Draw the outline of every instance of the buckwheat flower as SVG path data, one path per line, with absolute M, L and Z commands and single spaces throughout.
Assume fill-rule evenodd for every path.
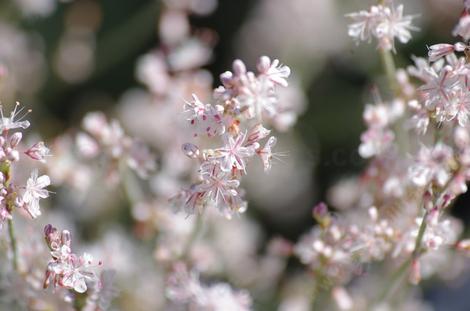
M 364 132 L 361 136 L 361 143 L 359 147 L 359 154 L 364 158 L 369 158 L 381 154 L 388 149 L 391 145 L 395 137 L 394 133 L 391 130 L 378 128 L 371 128 Z
M 468 41 L 470 38 L 470 15 L 467 14 L 460 18 L 459 22 L 454 29 L 453 34 L 455 36 L 459 36 L 465 40 L 463 41 Z
M 50 155 L 50 150 L 45 145 L 43 141 L 40 141 L 35 144 L 25 151 L 25 154 L 29 156 L 31 158 L 42 162 L 44 161 L 46 157 Z
M 454 45 L 450 44 L 436 44 L 431 46 L 427 49 L 429 49 L 428 53 L 429 59 L 430 62 L 434 62 L 443 57 L 452 54 L 455 50 L 455 49 Z
M 253 126 L 248 133 L 247 141 L 247 145 L 251 145 L 258 142 L 263 139 L 269 135 L 271 131 L 265 128 L 264 128 L 262 124 L 258 124 L 254 126 Z
M 139 177 L 143 178 L 147 178 L 151 172 L 155 171 L 156 167 L 156 162 L 154 154 L 150 150 L 142 141 L 134 139 L 128 151 L 127 159 L 127 163 L 129 167 L 135 171 Z
M 19 116 L 19 114 L 24 110 L 24 106 L 18 110 L 20 103 L 17 102 L 13 111 L 11 112 L 9 117 L 5 117 L 3 114 L 3 108 L 0 104 L 0 131 L 2 132 L 6 130 L 16 129 L 18 128 L 25 129 L 29 127 L 30 126 L 30 122 L 22 119 L 31 111 L 29 110 L 25 113 L 24 114 Z
M 269 80 L 275 84 L 282 85 L 280 86 L 287 87 L 288 85 L 287 79 L 290 74 L 290 68 L 281 64 L 278 59 L 275 59 L 271 62 L 270 58 L 266 56 L 261 56 L 257 64 L 257 68 L 260 74 L 266 76 Z
M 72 289 L 78 293 L 83 293 L 87 291 L 87 283 L 92 283 L 99 284 L 99 279 L 94 270 L 95 267 L 92 256 L 86 253 L 81 256 L 77 256 L 71 249 L 71 236 L 69 231 L 63 230 L 61 233 L 55 228 L 48 224 L 44 230 L 45 238 L 46 242 L 51 250 L 50 254 L 52 258 L 49 262 L 46 270 L 43 288 L 47 288 L 52 280 L 53 287 L 62 287 L 68 289 Z M 101 265 L 100 261 L 97 266 Z
M 236 188 L 240 187 L 239 186 L 239 180 L 232 178 L 231 174 L 223 170 L 218 162 L 214 162 L 206 162 L 201 165 L 200 174 L 204 182 L 197 188 L 201 191 L 205 192 L 205 197 L 209 197 L 209 199 L 217 205 L 221 204 L 225 204 L 229 201 L 229 197 L 238 195 Z
M 219 105 L 215 106 L 208 104 L 203 104 L 195 94 L 193 94 L 193 100 L 186 103 L 184 107 L 184 111 L 187 116 L 187 119 L 192 127 L 194 132 L 193 136 L 206 135 L 211 137 L 223 134 L 225 132 L 225 128 L 222 117 L 223 108 Z
M 100 147 L 97 141 L 94 139 L 89 135 L 81 132 L 77 134 L 76 139 L 76 143 L 78 150 L 82 156 L 86 157 L 87 158 L 93 158 L 97 156 L 100 152 Z
M 248 132 L 241 132 L 235 137 L 227 133 L 222 136 L 224 147 L 215 150 L 215 158 L 219 160 L 221 169 L 228 172 L 235 168 L 238 170 L 245 172 L 246 163 L 245 162 L 245 158 L 253 156 L 255 153 L 255 146 L 245 146 L 245 140 Z
M 43 175 L 38 177 L 38 171 L 34 170 L 31 175 L 27 182 L 24 192 L 21 198 L 24 204 L 26 209 L 33 218 L 38 217 L 41 213 L 39 204 L 39 200 L 45 198 L 49 197 L 49 191 L 45 188 L 50 185 L 50 179 L 48 175 Z
M 371 12 L 363 10 L 359 12 L 355 13 L 351 13 L 346 16 L 352 19 L 355 23 L 348 26 L 348 35 L 354 39 L 358 43 L 360 41 L 370 41 L 372 37 L 373 29 L 377 15 L 376 7 L 372 7 Z
M 415 162 L 409 169 L 409 175 L 413 183 L 419 186 L 424 186 L 433 181 L 437 182 L 437 185 L 444 186 L 450 177 L 449 161 L 451 161 L 454 153 L 450 147 L 442 143 L 439 143 L 435 146 L 430 148 L 422 145 L 415 160 Z
M 209 286 L 204 285 L 200 282 L 199 277 L 196 271 L 188 271 L 185 265 L 181 263 L 177 263 L 174 267 L 167 281 L 167 287 L 166 294 L 168 298 L 178 306 L 182 307 L 189 310 L 202 311 L 247 311 L 252 310 L 251 303 L 251 298 L 247 292 L 243 291 L 235 291 L 227 284 L 223 283 L 219 283 Z
M 456 77 L 452 73 L 452 69 L 450 66 L 446 66 L 437 74 L 430 72 L 428 73 L 432 73 L 431 77 L 426 84 L 420 87 L 419 89 L 427 99 L 429 101 L 439 100 L 443 100 L 448 101 L 450 93 L 452 89 L 458 82 Z
M 470 92 L 466 89 L 460 89 L 453 93 L 448 104 L 447 113 L 447 121 L 451 121 L 456 118 L 458 123 L 461 127 L 465 127 L 468 121 L 468 117 L 470 112 Z
M 358 42 L 361 41 L 371 41 L 372 37 L 375 37 L 378 41 L 378 46 L 383 49 L 388 50 L 394 50 L 394 42 L 396 37 L 401 43 L 407 43 L 411 38 L 411 31 L 415 31 L 418 29 L 412 25 L 413 16 L 403 16 L 403 4 L 395 7 L 389 2 L 385 5 L 372 6 L 369 11 L 361 11 L 357 13 L 348 14 L 347 16 L 353 19 L 354 23 L 349 26 L 348 31 L 348 35 Z
M 256 152 L 260 157 L 263 163 L 263 166 L 265 171 L 269 171 L 271 169 L 272 165 L 272 160 L 273 156 L 272 149 L 275 145 L 277 141 L 276 137 L 273 136 L 269 138 L 264 147 L 256 151 Z
M 377 27 L 375 30 L 380 43 L 379 42 L 380 47 L 389 50 L 394 50 L 394 41 L 396 37 L 401 43 L 407 43 L 411 38 L 411 31 L 415 31 L 418 29 L 412 25 L 412 21 L 415 16 L 403 16 L 403 12 L 404 6 L 400 5 L 397 7 L 387 7 L 383 8 L 383 15 L 379 19 Z

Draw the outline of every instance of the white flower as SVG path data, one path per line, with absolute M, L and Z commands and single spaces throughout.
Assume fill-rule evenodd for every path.
M 287 87 L 288 83 L 286 79 L 290 74 L 290 67 L 282 65 L 278 59 L 275 59 L 271 62 L 270 58 L 266 56 L 262 56 L 259 60 L 257 66 L 258 70 L 261 74 L 266 76 L 269 80 L 275 84 L 282 85 L 280 86 Z
M 41 213 L 39 203 L 40 198 L 47 198 L 49 195 L 49 191 L 44 188 L 50 185 L 50 180 L 49 176 L 45 175 L 38 177 L 38 170 L 33 170 L 31 177 L 27 181 L 26 187 L 22 197 L 22 201 L 26 204 L 26 208 L 30 215 L 34 218 L 38 217 Z
M 397 7 L 381 5 L 372 6 L 369 11 L 361 11 L 357 13 L 348 14 L 347 16 L 354 20 L 354 23 L 349 26 L 348 35 L 357 41 L 370 41 L 374 36 L 378 41 L 379 47 L 386 50 L 394 50 L 394 41 L 396 37 L 401 43 L 407 43 L 411 38 L 411 32 L 418 29 L 412 25 L 413 16 L 403 16 L 403 4 Z
M 423 145 L 419 151 L 414 165 L 410 166 L 409 171 L 409 175 L 413 183 L 414 183 L 418 186 L 424 186 L 434 180 L 441 186 L 444 186 L 450 177 L 449 166 L 448 162 L 453 157 L 453 152 L 450 147 L 439 142 L 435 147 L 429 148 Z
M 5 117 L 3 114 L 3 108 L 4 107 L 0 106 L 0 118 L 1 116 L 0 125 L 0 131 L 2 132 L 6 130 L 16 129 L 18 128 L 25 129 L 29 127 L 30 126 L 30 122 L 26 120 L 21 120 L 31 111 L 29 110 L 24 114 L 23 115 L 18 117 L 18 113 L 19 114 L 23 111 L 24 107 L 18 110 L 16 109 L 21 105 L 17 102 L 13 111 L 11 112 L 9 117 Z

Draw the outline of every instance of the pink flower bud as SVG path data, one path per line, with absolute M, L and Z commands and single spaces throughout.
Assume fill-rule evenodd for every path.
M 244 63 L 240 60 L 238 59 L 233 62 L 233 69 L 236 76 L 240 76 L 246 74 L 246 67 Z
M 258 61 L 257 66 L 258 71 L 261 73 L 267 73 L 270 68 L 271 64 L 271 61 L 269 57 L 265 56 L 261 56 Z
M 322 202 L 318 203 L 313 209 L 313 216 L 316 221 L 323 227 L 327 227 L 330 223 L 331 222 L 331 218 L 326 204 Z
M 263 139 L 269 135 L 271 131 L 265 128 L 264 128 L 262 124 L 257 124 L 251 129 L 248 135 L 247 144 L 248 145 L 250 145 L 254 143 L 259 141 L 259 140 Z
M 431 62 L 433 62 L 441 58 L 454 52 L 455 48 L 454 49 L 454 45 L 448 44 L 436 44 L 429 47 L 428 55 Z
M 28 149 L 25 153 L 27 155 L 31 158 L 35 160 L 44 161 L 45 157 L 49 155 L 49 149 L 45 146 L 44 142 L 40 141 Z
M 14 162 L 19 161 L 20 155 L 19 157 L 19 152 L 16 150 L 14 150 L 10 149 L 6 155 L 8 160 L 11 160 L 9 161 Z
M 20 142 L 22 138 L 22 134 L 21 132 L 17 132 L 13 134 L 10 139 L 10 146 L 13 148 L 15 148 Z

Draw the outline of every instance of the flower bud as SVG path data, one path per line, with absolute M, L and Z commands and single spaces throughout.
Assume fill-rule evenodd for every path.
M 21 132 L 17 132 L 13 134 L 10 139 L 10 146 L 13 148 L 15 148 L 20 142 L 22 138 L 22 134 Z
M 198 158 L 200 154 L 200 150 L 199 149 L 196 145 L 190 143 L 186 143 L 182 145 L 182 149 L 185 155 L 189 157 L 190 158 L 194 159 Z
M 327 227 L 331 223 L 331 219 L 330 215 L 328 211 L 328 208 L 326 204 L 322 202 L 318 203 L 313 209 L 313 216 L 316 221 L 323 227 Z
M 236 76 L 240 76 L 246 74 L 246 67 L 244 63 L 240 60 L 238 59 L 233 62 L 233 69 Z
M 27 155 L 31 158 L 35 160 L 43 161 L 46 156 L 49 155 L 49 150 L 44 144 L 44 142 L 40 141 L 28 149 L 25 153 Z
M 13 150 L 11 148 L 7 154 L 7 159 L 11 161 L 12 162 L 20 161 L 19 160 L 20 156 L 18 151 L 17 150 Z
M 258 61 L 257 66 L 257 68 L 260 73 L 265 73 L 269 70 L 271 62 L 269 57 L 267 56 L 261 56 Z

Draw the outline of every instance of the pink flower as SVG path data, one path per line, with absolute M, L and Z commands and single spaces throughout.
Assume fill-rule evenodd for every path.
M 59 286 L 68 289 L 72 289 L 79 293 L 83 293 L 87 291 L 87 282 L 99 283 L 99 279 L 93 270 L 95 266 L 91 255 L 84 253 L 81 257 L 74 254 L 71 249 L 71 236 L 69 231 L 63 230 L 61 233 L 55 228 L 48 224 L 44 230 L 46 242 L 51 250 L 51 254 L 52 258 L 49 263 L 45 275 L 44 288 L 48 287 L 51 281 L 55 287 Z
M 194 132 L 194 136 L 197 136 L 205 134 L 209 137 L 211 137 L 223 134 L 225 131 L 225 127 L 223 123 L 222 115 L 223 109 L 221 106 L 213 106 L 209 104 L 203 104 L 194 93 L 193 96 L 193 100 L 185 103 L 184 111 L 187 115 L 187 119 L 192 127 Z
M 217 149 L 215 158 L 219 159 L 220 163 L 220 166 L 223 171 L 231 171 L 233 167 L 241 171 L 245 172 L 246 163 L 244 159 L 252 156 L 255 154 L 255 150 L 254 146 L 245 146 L 244 144 L 247 133 L 243 132 L 234 137 L 228 133 L 222 136 L 224 143 L 224 147 Z

